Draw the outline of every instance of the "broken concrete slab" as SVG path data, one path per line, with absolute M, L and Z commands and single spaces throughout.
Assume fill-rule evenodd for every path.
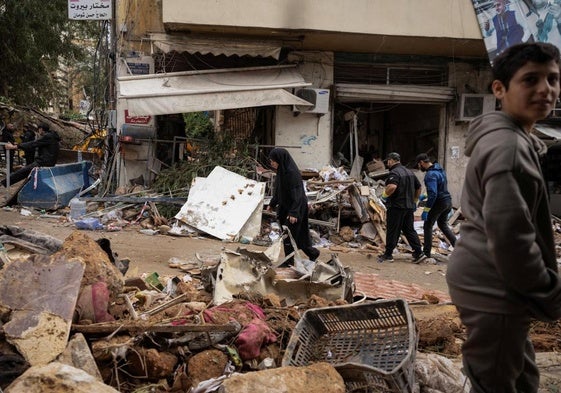
M 280 393 L 286 392 L 297 393 L 345 393 L 345 385 L 343 379 L 333 366 L 327 363 L 320 362 L 304 367 L 282 367 L 278 368 L 233 375 L 229 378 L 225 379 L 219 391 L 222 393 L 236 393 L 257 392 Z
M 11 310 L 10 320 L 3 326 L 7 341 L 14 345 L 31 365 L 42 365 L 51 361 L 65 349 L 69 335 L 73 315 L 82 277 L 84 272 L 84 264 L 78 260 L 70 260 L 63 256 L 49 257 L 42 255 L 33 255 L 26 260 L 13 262 L 7 265 L 0 273 L 0 307 Z
M 70 339 L 66 348 L 57 358 L 57 362 L 64 364 L 83 370 L 98 380 L 103 382 L 103 380 L 98 367 L 93 356 L 86 340 L 83 334 L 77 333 Z
M 119 393 L 115 389 L 101 382 L 86 372 L 77 368 L 57 362 L 54 362 L 42 367 L 36 366 L 29 369 L 8 386 L 4 393 L 42 393 L 46 392 L 61 393 Z

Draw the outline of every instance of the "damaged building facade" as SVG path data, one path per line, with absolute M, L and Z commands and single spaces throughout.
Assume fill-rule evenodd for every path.
M 478 113 L 478 99 L 487 103 L 491 71 L 472 0 L 428 0 L 421 2 L 402 0 L 356 0 L 349 4 L 331 0 L 239 0 L 235 1 L 169 0 L 122 0 L 116 2 L 117 92 L 116 128 L 119 135 L 136 137 L 137 144 L 122 144 L 120 184 L 140 175 L 150 176 L 157 168 L 154 158 L 158 141 L 182 140 L 174 133 L 178 113 L 204 112 L 213 117 L 216 127 L 262 146 L 285 146 L 301 168 L 316 168 L 346 160 L 351 163 L 359 154 L 367 159 L 393 151 L 401 152 L 403 164 L 411 163 L 419 152 L 426 152 L 437 159 L 448 172 L 450 190 L 457 206 L 467 159 L 463 152 L 468 120 Z M 470 99 L 476 101 L 475 109 L 470 106 Z

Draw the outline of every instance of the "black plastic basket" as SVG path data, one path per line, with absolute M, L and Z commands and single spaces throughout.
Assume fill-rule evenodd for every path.
M 305 366 L 319 361 L 331 363 L 343 377 L 348 392 L 388 392 L 410 393 L 415 382 L 414 363 L 417 346 L 417 333 L 413 317 L 407 303 L 401 299 L 393 299 L 352 305 L 311 309 L 305 312 L 293 331 L 282 361 L 282 366 Z

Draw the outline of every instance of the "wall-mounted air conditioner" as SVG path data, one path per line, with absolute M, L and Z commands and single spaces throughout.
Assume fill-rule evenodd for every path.
M 327 89 L 304 88 L 296 91 L 295 95 L 311 103 L 313 106 L 294 106 L 293 108 L 294 112 L 305 113 L 326 114 L 329 110 L 329 103 L 330 91 Z
M 496 99 L 494 95 L 490 94 L 462 94 L 460 100 L 458 107 L 459 112 L 458 115 L 457 120 L 464 121 L 468 121 L 482 114 L 495 111 L 496 107 Z

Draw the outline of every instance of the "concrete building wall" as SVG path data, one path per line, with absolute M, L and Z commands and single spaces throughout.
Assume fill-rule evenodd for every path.
M 265 28 L 272 29 L 295 29 L 344 32 L 362 34 L 438 37 L 477 39 L 482 37 L 471 0 L 425 0 L 421 1 L 401 0 L 354 0 L 350 2 L 342 2 L 338 0 L 238 0 L 234 1 L 218 0 L 163 0 L 163 23 L 181 23 L 205 25 Z
M 317 168 L 318 164 L 323 165 L 329 164 L 332 156 L 332 105 L 329 112 L 321 116 L 316 114 L 302 113 L 295 115 L 291 108 L 286 106 L 278 106 L 276 112 L 275 145 L 280 146 L 286 146 L 300 168 Z M 302 62 L 299 67 L 299 71 L 307 82 L 312 83 L 312 87 L 330 89 L 333 83 L 333 54 L 328 52 L 296 52 L 291 54 L 289 60 L 297 60 Z
M 450 114 L 448 120 L 444 152 L 444 166 L 447 172 L 449 187 L 453 200 L 453 205 L 457 207 L 460 203 L 460 197 L 464 179 L 465 169 L 469 159 L 464 153 L 465 137 L 470 123 L 463 121 L 456 121 L 455 116 L 457 109 L 456 102 L 449 105 Z M 466 86 L 474 90 L 478 93 L 489 93 L 488 86 L 492 79 L 491 69 L 488 64 L 475 65 L 464 63 L 451 63 L 449 66 L 450 85 L 458 88 L 458 95 L 465 92 Z

